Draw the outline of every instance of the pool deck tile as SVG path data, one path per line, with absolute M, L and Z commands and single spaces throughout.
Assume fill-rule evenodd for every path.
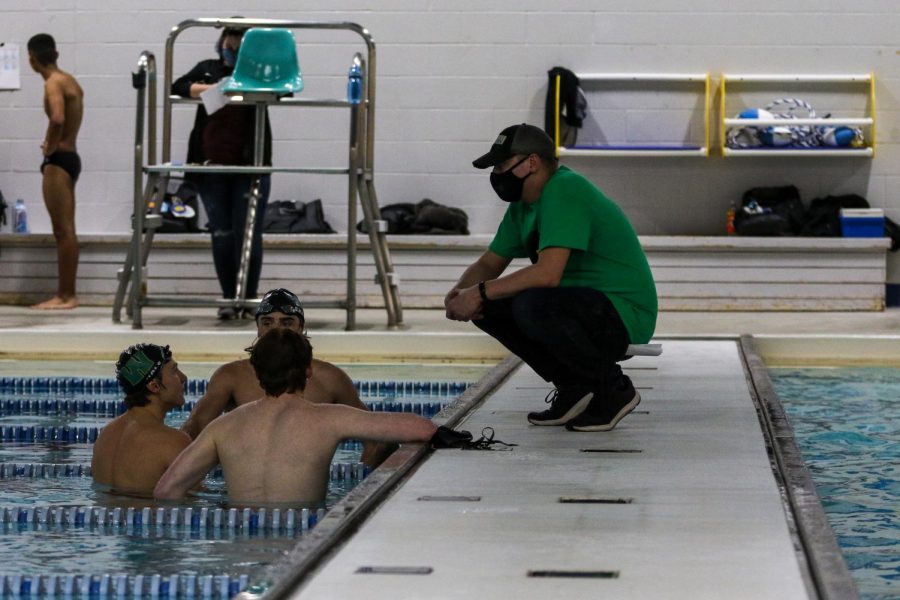
M 533 427 L 525 421 L 527 411 L 540 408 L 549 386 L 524 365 L 460 426 L 477 434 L 486 426 L 494 427 L 497 439 L 520 444 L 510 451 L 437 450 L 295 597 L 309 599 L 363 596 L 370 599 L 439 598 L 660 598 L 675 599 L 808 598 L 806 590 L 735 343 L 731 341 L 669 341 L 659 358 L 637 357 L 622 364 L 642 394 L 642 403 L 612 433 L 573 433 L 557 427 Z M 527 577 L 531 570 L 608 571 L 618 573 L 616 578 Z M 432 567 L 429 575 L 355 573 L 364 566 Z M 579 504 L 559 502 L 563 495 L 633 500 L 627 504 Z M 421 496 L 481 496 L 481 501 L 418 501 Z M 641 450 L 630 453 L 581 452 L 586 448 Z

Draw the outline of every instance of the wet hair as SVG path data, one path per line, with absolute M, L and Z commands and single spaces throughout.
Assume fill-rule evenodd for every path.
M 268 332 L 255 343 L 251 351 L 250 360 L 260 384 L 267 395 L 273 396 L 304 390 L 307 380 L 307 371 L 311 364 L 312 356 L 312 348 L 306 336 L 287 329 L 275 329 Z
M 126 395 L 123 401 L 126 411 L 134 407 L 147 406 L 150 402 L 148 395 L 148 391 L 146 387 L 142 388 L 142 389 Z M 151 380 L 160 380 L 161 378 L 159 375 Z
M 54 38 L 51 35 L 44 33 L 32 36 L 27 43 L 27 49 L 33 56 L 38 63 L 43 66 L 49 66 L 56 63 L 58 55 Z

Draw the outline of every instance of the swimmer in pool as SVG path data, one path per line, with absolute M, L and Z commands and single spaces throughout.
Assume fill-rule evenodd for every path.
M 165 425 L 164 418 L 169 411 L 184 404 L 184 386 L 186 378 L 173 359 L 169 348 L 147 343 L 132 345 L 122 352 L 116 365 L 116 376 L 126 395 L 124 401 L 127 411 L 102 428 L 93 449 L 92 468 L 93 478 L 97 483 L 108 486 L 115 492 L 149 495 L 163 473 L 190 441 L 189 435 Z
M 44 141 L 41 145 L 43 160 L 40 169 L 43 177 L 42 188 L 45 205 L 48 211 L 57 245 L 58 273 L 58 285 L 56 294 L 51 298 L 31 307 L 38 309 L 59 310 L 76 308 L 79 302 L 76 293 L 76 277 L 79 259 L 79 248 L 75 226 L 75 185 L 81 170 L 81 161 L 76 148 L 76 140 L 83 117 L 83 91 L 77 80 L 70 74 L 58 68 L 57 63 L 58 54 L 53 36 L 44 33 L 33 36 L 27 43 L 29 62 L 34 71 L 40 74 L 44 80 L 44 109 L 49 121 Z
M 211 422 L 177 458 L 155 486 L 154 495 L 158 499 L 179 500 L 219 462 L 223 466 L 230 503 L 272 503 L 302 505 L 320 505 L 326 497 L 331 461 L 339 442 L 348 439 L 359 439 L 381 442 L 426 442 L 438 431 L 431 421 L 412 414 L 373 413 L 343 405 L 311 402 L 307 397 L 307 383 L 315 368 L 310 344 L 304 335 L 287 328 L 275 328 L 261 337 L 254 346 L 249 360 L 263 393 L 260 399 L 242 405 Z
M 194 438 L 214 419 L 224 412 L 258 399 L 264 393 L 249 359 L 242 359 L 223 365 L 211 377 L 205 394 L 199 401 L 182 427 L 182 431 Z M 303 397 L 309 402 L 327 404 L 340 404 L 367 411 L 365 404 L 361 401 L 350 377 L 337 366 L 314 358 L 311 365 L 312 373 L 306 384 Z M 258 337 L 273 329 L 286 329 L 299 333 L 303 332 L 305 325 L 304 311 L 298 297 L 288 290 L 279 288 L 267 292 L 263 297 L 255 313 Z M 377 466 L 391 450 L 388 446 L 370 443 L 364 445 L 361 461 L 372 467 Z

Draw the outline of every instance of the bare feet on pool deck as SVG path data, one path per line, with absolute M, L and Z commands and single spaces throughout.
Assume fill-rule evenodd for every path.
M 31 306 L 31 308 L 41 310 L 66 310 L 73 309 L 79 306 L 79 302 L 77 296 L 70 297 L 65 299 L 59 296 L 54 296 L 53 298 Z

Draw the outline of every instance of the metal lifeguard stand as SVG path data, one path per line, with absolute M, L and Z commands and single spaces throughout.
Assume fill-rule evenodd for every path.
M 120 323 L 123 305 L 134 329 L 142 328 L 142 307 L 149 306 L 191 307 L 197 306 L 248 308 L 256 305 L 258 300 L 246 297 L 251 241 L 259 196 L 259 177 L 271 173 L 343 174 L 348 180 L 347 287 L 345 298 L 341 300 L 304 301 L 306 307 L 338 307 L 346 310 L 346 330 L 355 329 L 356 294 L 357 216 L 357 199 L 362 207 L 376 267 L 376 278 L 382 290 L 390 328 L 403 323 L 397 279 L 386 241 L 387 224 L 380 219 L 373 177 L 375 86 L 376 53 L 371 34 L 358 24 L 346 22 L 308 22 L 281 20 L 237 18 L 203 18 L 183 21 L 173 28 L 166 41 L 164 80 L 161 162 L 156 163 L 156 63 L 153 54 L 146 51 L 141 54 L 133 83 L 137 91 L 137 106 L 134 157 L 134 192 L 133 235 L 123 268 L 119 272 L 119 282 L 113 308 L 113 322 Z M 336 99 L 308 99 L 288 97 L 271 92 L 246 89 L 241 96 L 231 96 L 230 103 L 256 106 L 256 125 L 253 166 L 195 165 L 176 165 L 171 162 L 172 105 L 177 104 L 196 104 L 200 101 L 169 95 L 173 79 L 173 53 L 175 40 L 183 31 L 193 27 L 226 28 L 263 28 L 345 30 L 359 34 L 367 46 L 367 57 L 357 52 L 350 63 L 357 66 L 362 76 L 362 99 L 359 103 Z M 160 210 L 170 176 L 175 173 L 239 173 L 256 175 L 251 189 L 235 299 L 152 296 L 147 291 L 147 265 L 156 230 L 162 225 Z M 348 168 L 263 166 L 264 124 L 267 106 L 350 108 Z M 144 110 L 147 115 L 147 151 L 144 157 Z

